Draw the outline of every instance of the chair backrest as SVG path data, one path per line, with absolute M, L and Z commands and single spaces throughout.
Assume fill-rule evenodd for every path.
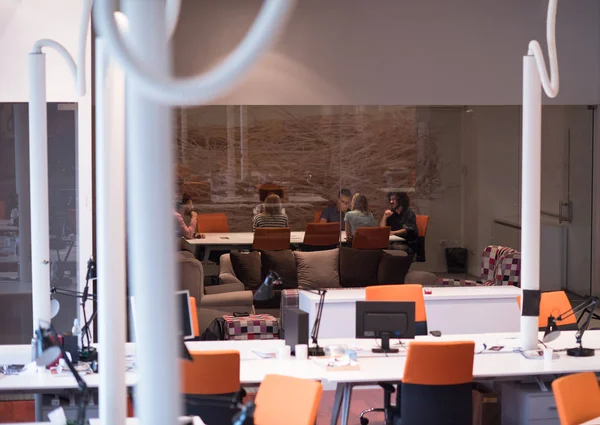
M 423 215 L 416 215 L 416 223 L 418 231 L 418 236 L 420 237 L 424 237 L 426 236 L 429 220 L 429 216 Z
M 473 341 L 449 342 L 426 342 L 414 341 L 409 344 L 402 382 L 401 401 L 402 425 L 432 425 L 436 424 L 455 425 L 472 423 L 472 390 L 473 368 L 475 345 Z
M 306 245 L 317 246 L 332 246 L 337 245 L 340 241 L 340 223 L 308 223 L 305 234 L 303 243 Z
M 192 318 L 193 333 L 195 337 L 200 337 L 199 326 L 198 313 L 196 299 L 195 297 L 190 297 L 190 310 Z
M 225 233 L 229 232 L 227 217 L 225 213 L 212 213 L 208 214 L 197 214 L 197 232 L 202 233 Z
M 321 216 L 323 211 L 322 210 L 318 210 L 314 212 L 313 221 L 313 223 L 319 223 L 320 221 Z
M 192 352 L 193 361 L 180 360 L 181 385 L 181 390 L 182 394 L 211 395 L 228 394 L 237 392 L 240 388 L 240 355 L 239 351 L 233 350 L 225 350 L 221 351 L 210 351 Z
M 565 376 L 557 379 L 552 382 L 552 386 L 561 425 L 578 425 L 596 418 L 600 416 L 600 388 L 596 375 L 592 372 L 586 372 Z
M 389 242 L 391 227 L 357 227 L 353 236 L 352 247 L 359 249 L 387 249 L 389 246 Z
M 551 315 L 555 317 L 570 310 L 572 308 L 569 299 L 564 291 L 554 291 L 552 292 L 545 292 L 541 294 L 540 303 L 540 313 L 538 319 L 538 324 L 539 328 L 544 328 L 547 326 L 548 318 Z M 572 315 L 564 320 L 555 323 L 563 328 L 566 325 L 576 325 L 576 315 Z
M 254 421 L 255 425 L 280 425 L 284 423 L 288 425 L 315 425 L 317 413 L 322 393 L 322 386 L 320 382 L 279 375 L 267 375 L 259 387 L 255 400 L 256 406 Z
M 403 284 L 401 285 L 384 285 L 370 286 L 365 288 L 365 297 L 366 301 L 411 301 L 415 302 L 415 311 L 416 335 L 427 335 L 427 320 L 422 285 L 414 284 Z
M 178 286 L 179 290 L 189 290 L 190 296 L 195 298 L 197 303 L 199 305 L 204 294 L 204 270 L 201 262 L 194 258 L 189 258 L 184 254 L 180 254 L 185 251 L 181 251 L 178 255 L 179 275 L 179 284 Z
M 291 232 L 289 228 L 270 228 L 265 227 L 261 228 L 255 228 L 254 237 L 252 248 L 253 250 L 270 251 L 277 251 L 290 249 L 290 242 Z

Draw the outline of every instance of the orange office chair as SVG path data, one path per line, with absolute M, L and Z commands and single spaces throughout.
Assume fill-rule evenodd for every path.
M 228 221 L 225 213 L 211 213 L 209 214 L 197 214 L 197 233 L 229 233 Z
M 390 227 L 357 227 L 354 236 L 353 234 L 352 248 L 373 250 L 378 249 L 386 249 L 389 247 Z
M 314 248 L 329 249 L 334 248 L 340 243 L 340 223 L 308 223 L 307 225 L 303 243 L 303 247 L 310 248 Z
M 385 389 L 385 417 L 386 423 L 392 423 L 401 417 L 401 425 L 460 425 L 472 423 L 472 386 L 475 345 L 473 341 L 450 342 L 430 342 L 414 341 L 409 344 L 402 382 L 398 387 L 396 394 L 396 406 L 391 406 L 391 395 L 394 391 L 394 387 L 388 384 L 391 390 Z M 361 425 L 365 425 L 368 421 L 361 420 Z
M 313 219 L 313 223 L 319 223 L 320 221 L 321 216 L 323 211 L 322 210 L 318 210 L 314 212 Z
M 422 285 L 416 284 L 403 284 L 401 285 L 386 285 L 370 286 L 365 288 L 366 301 L 411 301 L 415 302 L 415 325 L 416 335 L 427 335 L 427 318 Z
M 596 375 L 592 372 L 586 372 L 565 376 L 557 379 L 552 382 L 552 386 L 561 425 L 578 425 L 596 418 L 600 416 L 600 387 Z
M 540 301 L 540 313 L 538 317 L 538 326 L 540 331 L 544 331 L 548 323 L 548 317 L 552 314 L 555 318 L 561 314 L 568 311 L 572 308 L 569 299 L 564 291 L 555 291 L 551 292 L 545 292 L 541 294 Z M 577 321 L 575 315 L 573 315 L 561 321 L 556 322 L 562 330 L 577 330 Z M 521 306 L 521 297 L 517 295 L 517 301 L 520 308 Z
M 415 331 L 416 335 L 427 335 L 427 320 L 422 285 L 414 284 L 405 284 L 401 285 L 390 285 L 370 286 L 365 288 L 365 301 L 411 301 L 415 302 Z M 386 418 L 389 413 L 389 407 L 385 399 L 383 408 L 370 408 L 362 411 L 360 415 L 360 421 L 361 425 L 367 425 L 369 420 L 364 416 L 371 412 L 385 412 Z M 388 383 L 379 383 L 386 393 L 392 394 L 395 390 L 393 385 Z
M 193 361 L 180 360 L 181 389 L 185 402 L 185 415 L 199 415 L 206 423 L 215 424 L 231 424 L 236 411 L 231 408 L 233 399 L 242 402 L 245 392 L 241 390 L 240 375 L 240 351 L 228 350 L 224 351 L 212 351 L 192 352 Z
M 572 309 L 569 299 L 564 291 L 554 291 L 552 292 L 546 292 L 541 294 L 540 303 L 540 313 L 538 319 L 538 325 L 540 330 L 544 330 L 547 325 L 549 316 L 552 315 L 555 317 Z M 564 320 L 556 322 L 560 329 L 565 330 L 577 330 L 577 322 L 576 315 L 572 315 Z
M 429 220 L 429 216 L 423 215 L 416 215 L 416 223 L 418 231 L 418 243 L 416 249 L 416 262 L 426 262 L 425 249 L 425 238 L 427 231 Z
M 252 248 L 253 250 L 266 251 L 278 251 L 290 249 L 290 244 L 291 232 L 289 228 L 268 228 L 265 227 L 261 228 L 255 228 L 254 237 Z
M 259 387 L 255 400 L 256 408 L 253 421 L 257 425 L 280 425 L 284 423 L 288 425 L 315 425 L 317 413 L 322 393 L 322 386 L 320 382 L 279 375 L 267 375 Z
M 190 297 L 190 310 L 192 318 L 193 333 L 195 337 L 199 337 L 200 336 L 199 327 L 198 315 L 196 299 L 195 297 Z

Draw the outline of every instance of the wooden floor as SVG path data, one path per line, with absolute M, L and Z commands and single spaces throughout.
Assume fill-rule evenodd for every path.
M 348 425 L 360 425 L 359 416 L 362 411 L 368 408 L 375 407 L 383 407 L 383 390 L 379 389 L 365 389 L 355 388 L 352 392 L 352 400 L 350 408 L 350 415 Z M 326 425 L 330 424 L 332 414 L 332 410 L 335 391 L 324 391 L 318 412 L 317 425 Z M 369 420 L 369 425 L 383 425 L 383 413 L 373 412 L 366 416 Z M 340 421 L 341 423 L 341 414 Z

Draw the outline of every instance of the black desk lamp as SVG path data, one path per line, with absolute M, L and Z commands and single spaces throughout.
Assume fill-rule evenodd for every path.
M 57 333 L 51 325 L 46 328 L 40 324 L 39 328 L 35 331 L 37 339 L 36 346 L 36 363 L 40 366 L 47 366 L 55 362 L 61 354 L 74 377 L 78 385 L 80 393 L 80 401 L 77 416 L 77 425 L 84 425 L 86 421 L 86 410 L 88 402 L 88 389 L 86 384 L 82 377 L 76 370 L 59 341 Z
M 587 357 L 595 355 L 595 349 L 582 348 L 582 337 L 584 333 L 588 328 L 592 319 L 595 315 L 595 310 L 600 301 L 597 297 L 591 297 L 577 306 L 555 318 L 551 314 L 548 318 L 548 321 L 543 340 L 546 343 L 555 340 L 560 334 L 560 330 L 556 322 L 561 321 L 579 312 L 583 312 L 577 322 L 578 324 L 578 329 L 576 335 L 576 341 L 579 346 L 574 348 L 567 349 L 567 355 L 579 357 Z M 579 322 L 586 312 L 589 314 L 583 326 L 579 327 Z
M 311 333 L 311 339 L 314 346 L 309 348 L 308 351 L 309 356 L 324 356 L 325 354 L 323 348 L 318 345 L 318 337 L 323 310 L 325 297 L 327 290 L 310 286 L 310 285 L 302 284 L 297 288 L 316 294 L 320 296 L 317 312 Z M 268 301 L 274 297 L 274 286 L 281 285 L 281 278 L 276 272 L 270 271 L 267 275 L 264 281 L 255 293 L 254 300 L 261 301 Z
M 55 287 L 51 287 L 51 294 L 63 295 L 81 299 L 80 305 L 83 309 L 83 314 L 84 324 L 81 330 L 81 348 L 79 351 L 80 360 L 89 361 L 97 360 L 97 352 L 95 348 L 91 346 L 90 330 L 91 326 L 97 315 L 97 310 L 94 303 L 94 310 L 88 321 L 85 306 L 86 302 L 90 299 L 95 302 L 97 299 L 95 294 L 89 294 L 89 282 L 97 279 L 96 264 L 92 256 L 88 261 L 87 265 L 86 280 L 86 284 L 83 292 L 74 291 Z M 55 317 L 58 313 L 60 309 L 60 302 L 51 296 L 51 318 Z

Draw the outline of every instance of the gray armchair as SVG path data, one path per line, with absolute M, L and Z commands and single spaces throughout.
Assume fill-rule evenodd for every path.
M 178 255 L 179 275 L 179 290 L 189 290 L 191 296 L 196 298 L 200 328 L 200 332 L 215 318 L 227 314 L 231 314 L 235 312 L 244 313 L 252 313 L 253 305 L 252 291 L 245 291 L 244 285 L 240 282 L 227 283 L 213 286 L 204 287 L 204 273 L 202 263 L 184 251 L 180 251 Z

